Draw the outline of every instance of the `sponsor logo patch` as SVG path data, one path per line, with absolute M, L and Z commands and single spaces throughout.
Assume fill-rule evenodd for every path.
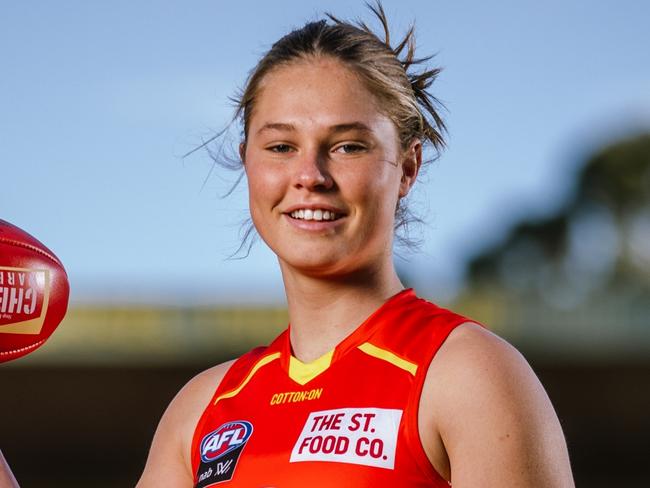
M 44 323 L 49 300 L 50 286 L 50 271 L 45 269 L 12 268 L 0 266 L 0 333 L 23 334 L 39 334 Z
M 356 464 L 389 469 L 394 468 L 397 439 L 402 410 L 374 408 L 344 408 L 310 413 L 299 437 L 292 450 L 290 462 L 320 461 Z
M 318 388 L 305 391 L 300 391 L 286 392 L 273 394 L 270 401 L 270 405 L 277 405 L 289 403 L 294 403 L 311 400 L 316 400 L 320 398 L 323 392 L 323 388 Z
M 247 421 L 240 420 L 226 423 L 205 436 L 199 445 L 201 462 L 197 474 L 197 481 L 196 488 L 203 488 L 221 482 L 231 480 L 238 460 L 243 449 L 253 432 L 253 425 Z

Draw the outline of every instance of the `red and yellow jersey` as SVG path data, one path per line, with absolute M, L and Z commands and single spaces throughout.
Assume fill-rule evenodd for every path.
M 390 298 L 332 351 L 307 365 L 292 356 L 288 329 L 267 347 L 256 348 L 240 358 L 230 367 L 197 425 L 192 442 L 192 465 L 195 488 L 201 488 L 221 484 L 230 487 L 260 488 L 381 487 L 449 487 L 448 483 L 433 469 L 421 445 L 417 423 L 419 399 L 429 363 L 450 332 L 468 319 L 417 297 L 411 288 Z

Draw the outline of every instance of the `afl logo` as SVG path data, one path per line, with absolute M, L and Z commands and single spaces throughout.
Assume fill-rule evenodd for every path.
M 227 422 L 214 431 L 206 435 L 203 439 L 200 446 L 200 452 L 202 461 L 208 463 L 221 458 L 235 449 L 242 448 L 252 434 L 253 426 L 249 421 L 242 421 Z

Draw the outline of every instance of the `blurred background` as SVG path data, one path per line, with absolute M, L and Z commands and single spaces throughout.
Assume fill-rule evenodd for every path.
M 53 250 L 65 263 L 72 286 L 70 313 L 46 345 L 29 356 L 0 366 L 0 446 L 23 487 L 133 486 L 141 472 L 159 416 L 178 389 L 197 372 L 270 340 L 288 324 L 281 280 L 274 255 L 259 241 L 244 259 L 229 258 L 239 247 L 247 211 L 246 181 L 223 199 L 239 175 L 214 166 L 205 150 L 181 157 L 228 124 L 233 114 L 228 97 L 235 94 L 260 56 L 284 33 L 331 10 L 338 17 L 372 19 L 362 2 L 295 0 L 262 1 L 4 2 L 0 8 L 0 217 L 30 232 Z M 646 467 L 650 429 L 650 41 L 650 4 L 641 0 L 457 2 L 384 0 L 396 38 L 415 19 L 421 55 L 436 53 L 433 64 L 445 67 L 432 92 L 445 104 L 449 148 L 427 170 L 411 199 L 411 208 L 425 221 L 411 233 L 423 242 L 420 252 L 398 249 L 396 261 L 402 280 L 422 296 L 481 321 L 522 350 L 548 390 L 566 434 L 578 487 L 648 487 L 650 480 Z M 227 141 L 237 144 L 237 126 Z

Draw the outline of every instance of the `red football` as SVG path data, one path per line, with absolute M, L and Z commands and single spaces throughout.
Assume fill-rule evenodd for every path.
M 67 275 L 61 262 L 51 251 L 35 238 L 19 228 L 5 221 L 0 219 L 0 362 L 8 361 L 27 354 L 42 345 L 57 327 L 65 315 L 67 309 L 69 294 L 69 285 Z

